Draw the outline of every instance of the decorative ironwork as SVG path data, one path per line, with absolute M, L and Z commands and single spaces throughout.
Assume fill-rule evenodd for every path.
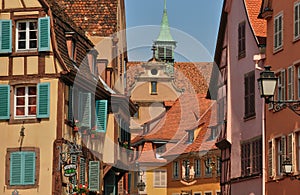
M 269 100 L 269 104 L 270 102 L 273 106 L 273 111 L 276 112 L 277 112 L 283 109 L 288 108 L 298 115 L 299 117 L 300 115 L 300 101 L 298 100 L 293 100 L 279 101 L 275 101 Z
M 82 154 L 82 147 L 79 145 L 75 143 L 69 142 L 64 143 L 67 145 L 68 149 L 69 150 L 65 152 L 61 150 L 63 149 L 62 148 L 61 146 L 57 146 L 57 148 L 59 151 L 59 159 L 58 163 L 59 163 L 58 167 L 58 171 L 61 170 L 62 165 L 63 165 L 67 164 L 69 159 L 71 158 L 71 155 L 76 155 L 76 156 L 80 154 L 81 152 Z

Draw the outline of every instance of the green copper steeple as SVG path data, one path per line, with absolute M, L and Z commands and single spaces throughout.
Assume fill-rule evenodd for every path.
M 164 0 L 164 6 L 163 15 L 161 23 L 160 33 L 158 38 L 157 41 L 174 41 L 174 40 L 170 32 L 170 29 L 168 19 L 166 4 L 166 0 Z
M 166 0 L 164 0 L 164 7 L 162 20 L 161 22 L 160 33 L 156 41 L 154 41 L 154 47 L 156 47 L 156 58 L 162 61 L 173 63 L 174 61 L 174 50 L 176 46 L 176 42 L 173 38 L 171 34 L 168 19 L 166 3 Z

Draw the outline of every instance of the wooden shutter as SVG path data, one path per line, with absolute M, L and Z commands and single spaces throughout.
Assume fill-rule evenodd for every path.
M 161 182 L 160 179 L 161 181 L 160 175 L 160 171 L 154 171 L 154 187 L 159 187 Z
M 91 128 L 91 93 L 80 93 L 81 112 L 80 110 L 81 117 L 80 122 L 81 122 L 81 126 Z
M 8 85 L 0 85 L 0 120 L 2 119 L 6 120 L 10 118 L 10 86 Z
M 99 161 L 89 161 L 89 190 L 92 191 L 99 191 L 99 187 L 100 179 L 99 177 L 100 165 Z
M 14 152 L 10 154 L 10 185 L 31 185 L 35 184 L 35 153 L 33 152 Z
M 10 185 L 21 185 L 22 183 L 22 153 L 20 152 L 14 152 L 10 154 Z
M 76 154 L 72 154 L 71 157 L 71 163 L 77 165 L 77 155 Z M 77 182 L 76 181 L 77 177 L 76 179 L 76 175 L 72 177 L 71 178 L 71 183 L 74 185 L 76 185 Z
M 271 139 L 268 143 L 268 173 L 269 177 L 273 177 L 273 152 L 272 141 Z
M 50 83 L 40 83 L 38 84 L 37 93 L 38 94 L 37 101 L 37 118 L 49 118 L 49 113 L 50 95 Z
M 80 158 L 80 165 L 79 180 L 80 184 L 85 184 L 85 177 L 86 167 L 86 163 L 84 158 Z
M 12 51 L 12 21 L 10 20 L 0 20 L 0 53 L 11 53 Z
M 97 128 L 97 132 L 106 132 L 107 124 L 107 100 L 96 100 L 96 114 Z
M 161 173 L 161 185 L 162 187 L 166 187 L 167 183 L 167 173 L 168 172 L 164 171 L 159 172 Z
M 69 86 L 68 101 L 68 119 L 69 121 L 73 121 L 73 86 Z
M 288 135 L 287 148 L 287 156 L 292 163 L 293 163 L 293 135 L 292 133 Z
M 288 66 L 288 84 L 287 82 L 288 87 L 287 90 L 288 100 L 293 100 L 294 98 L 294 66 L 290 66 L 289 68 Z
M 46 17 L 42 18 L 39 18 L 38 21 L 38 51 L 50 51 L 50 17 Z
M 23 152 L 24 164 L 24 185 L 33 185 L 35 182 L 35 153 L 33 152 Z

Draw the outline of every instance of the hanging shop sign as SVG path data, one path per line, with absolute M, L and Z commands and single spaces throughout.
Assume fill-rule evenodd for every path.
M 76 174 L 77 166 L 74 164 L 69 164 L 65 165 L 63 169 L 64 169 L 64 176 L 69 177 L 75 176 Z

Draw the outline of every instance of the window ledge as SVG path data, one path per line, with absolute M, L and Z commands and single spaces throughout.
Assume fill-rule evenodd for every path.
M 10 119 L 8 123 L 9 124 L 16 124 L 31 123 L 40 123 L 40 119 L 36 118 L 29 118 L 31 119 L 27 118 L 28 119 L 22 118 L 24 119 Z
M 251 120 L 256 118 L 256 114 L 255 113 L 248 116 L 244 116 L 244 122 Z
M 156 92 L 151 92 L 151 95 L 158 95 L 158 93 Z
M 298 37 L 294 37 L 293 42 L 294 43 L 298 42 L 300 39 L 300 34 Z
M 283 50 L 283 46 L 279 46 L 281 47 L 275 48 L 273 50 L 273 55 L 274 55 L 282 51 Z

